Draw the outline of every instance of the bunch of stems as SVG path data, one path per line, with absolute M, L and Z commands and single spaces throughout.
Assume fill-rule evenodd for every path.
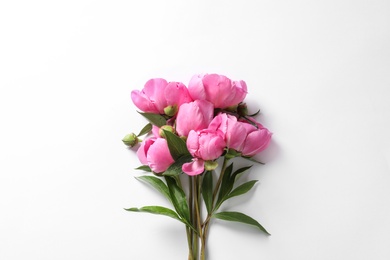
M 212 195 L 212 209 L 207 214 L 203 220 L 202 215 L 202 209 L 201 190 L 203 178 L 203 174 L 194 176 L 188 176 L 189 180 L 189 194 L 188 198 L 190 213 L 190 217 L 191 223 L 196 230 L 196 233 L 192 228 L 186 227 L 187 238 L 189 250 L 188 260 L 206 260 L 206 244 L 209 227 L 212 215 L 215 209 L 215 204 L 217 195 L 220 188 L 228 159 L 225 157 L 223 162 L 222 169 Z

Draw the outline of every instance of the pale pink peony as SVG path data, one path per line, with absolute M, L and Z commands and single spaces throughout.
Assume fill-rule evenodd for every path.
M 204 75 L 194 75 L 189 83 L 188 89 L 191 96 L 194 100 L 200 99 L 201 100 L 206 100 L 212 103 L 215 108 L 225 108 L 237 105 L 245 99 L 247 92 L 247 87 L 245 81 L 232 81 L 225 76 L 216 74 L 206 74 Z
M 161 138 L 153 139 L 148 139 L 142 142 L 137 152 L 137 155 L 141 163 L 150 167 L 153 172 L 157 173 L 161 173 L 167 170 L 170 165 L 174 163 L 174 161 L 170 153 L 166 139 Z
M 196 100 L 189 103 L 182 104 L 179 109 L 176 120 L 176 124 L 175 129 L 179 136 L 188 136 L 189 132 L 192 130 L 198 131 L 207 128 L 213 117 L 214 110 L 213 106 L 210 102 L 203 100 Z
M 144 87 L 141 91 L 137 90 L 133 90 L 131 93 L 131 97 L 133 102 L 141 111 L 146 112 L 160 114 L 165 114 L 164 109 L 170 106 L 177 108 L 184 103 L 191 102 L 192 100 L 189 94 L 188 90 L 185 85 L 179 82 L 168 82 L 164 79 L 160 78 L 156 78 L 148 80 Z
M 221 131 L 217 131 L 206 129 L 205 130 L 197 131 L 191 130 L 188 136 L 186 143 L 188 149 L 190 153 L 195 159 L 191 162 L 183 164 L 182 170 L 189 175 L 196 175 L 201 174 L 204 170 L 204 161 L 208 161 L 217 159 L 221 156 L 226 146 L 226 144 L 223 137 L 223 133 Z

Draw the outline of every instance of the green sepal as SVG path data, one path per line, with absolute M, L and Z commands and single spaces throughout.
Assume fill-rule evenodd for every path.
M 230 212 L 224 211 L 226 212 L 221 212 L 214 214 L 213 213 L 213 217 L 223 220 L 230 221 L 238 222 L 246 224 L 255 226 L 268 235 L 270 235 L 270 233 L 257 221 L 251 217 L 245 214 L 238 212 Z
M 138 136 L 138 137 L 149 133 L 152 129 L 152 125 L 153 124 L 149 123 L 148 124 L 144 126 L 144 127 L 137 136 Z
M 139 176 L 141 177 L 136 177 L 136 179 L 147 183 L 149 184 L 163 195 L 171 202 L 172 201 L 170 195 L 167 185 L 159 178 L 154 176 Z
M 162 115 L 158 114 L 151 113 L 137 112 L 146 118 L 150 123 L 159 127 L 166 125 L 166 120 Z
M 257 116 L 260 112 L 260 108 L 258 111 L 252 114 L 246 116 L 252 117 Z
M 178 136 L 168 131 L 164 130 L 164 131 L 168 145 L 169 150 L 171 155 L 174 160 L 178 160 L 179 158 L 183 156 L 190 155 L 190 154 L 187 148 L 185 141 Z
M 213 180 L 212 171 L 207 171 L 204 173 L 201 190 L 202 194 L 205 204 L 206 208 L 208 213 L 211 213 L 212 209 L 212 202 L 213 184 Z
M 228 159 L 232 159 L 236 157 L 240 157 L 241 155 L 241 153 L 236 151 L 233 149 L 228 149 L 225 155 L 226 158 Z
M 191 161 L 192 160 L 192 156 L 190 155 L 186 155 L 182 156 L 178 159 L 171 165 L 169 167 L 162 175 L 167 176 L 177 176 L 181 174 L 182 172 L 182 166 L 183 164 Z
M 150 167 L 146 165 L 141 165 L 143 166 L 140 166 L 134 169 L 136 170 L 140 170 L 148 172 L 152 172 L 151 168 Z
M 261 162 L 256 160 L 251 157 L 242 156 L 242 158 L 246 159 L 253 162 L 263 165 L 265 165 L 265 163 Z

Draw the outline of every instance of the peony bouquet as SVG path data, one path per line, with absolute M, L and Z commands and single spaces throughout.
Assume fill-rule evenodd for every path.
M 247 94 L 247 84 L 243 81 L 234 81 L 225 76 L 216 74 L 207 74 L 193 76 L 187 88 L 182 82 L 168 82 L 162 78 L 150 79 L 141 91 L 133 90 L 130 97 L 140 112 L 149 122 L 137 135 L 133 133 L 125 136 L 123 142 L 128 146 L 137 148 L 137 155 L 142 165 L 136 169 L 151 173 L 136 178 L 150 185 L 163 195 L 171 203 L 172 208 L 157 206 L 146 206 L 139 208 L 130 208 L 125 210 L 136 212 L 144 212 L 168 216 L 181 222 L 185 225 L 189 251 L 188 260 L 206 259 L 206 241 L 212 219 L 240 222 L 251 225 L 268 234 L 265 228 L 257 221 L 244 213 L 232 211 L 220 211 L 221 205 L 230 198 L 242 195 L 249 191 L 257 181 L 253 179 L 236 186 L 237 179 L 246 172 L 251 166 L 235 169 L 231 159 L 238 157 L 244 158 L 252 162 L 257 162 L 252 157 L 265 149 L 269 145 L 272 134 L 253 118 L 260 112 L 249 114 L 244 99 Z M 139 138 L 146 135 L 143 141 Z

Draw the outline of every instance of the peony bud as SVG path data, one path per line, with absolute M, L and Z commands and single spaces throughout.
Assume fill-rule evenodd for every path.
M 133 147 L 141 140 L 133 133 L 126 135 L 122 140 L 124 144 L 130 147 Z
M 176 105 L 171 105 L 164 108 L 164 113 L 168 116 L 172 117 L 173 116 L 177 113 L 178 110 L 178 106 Z
M 164 130 L 169 132 L 174 133 L 174 128 L 172 126 L 168 125 L 166 125 L 162 126 L 159 130 L 159 136 L 165 139 L 166 137 L 165 132 L 164 134 Z

